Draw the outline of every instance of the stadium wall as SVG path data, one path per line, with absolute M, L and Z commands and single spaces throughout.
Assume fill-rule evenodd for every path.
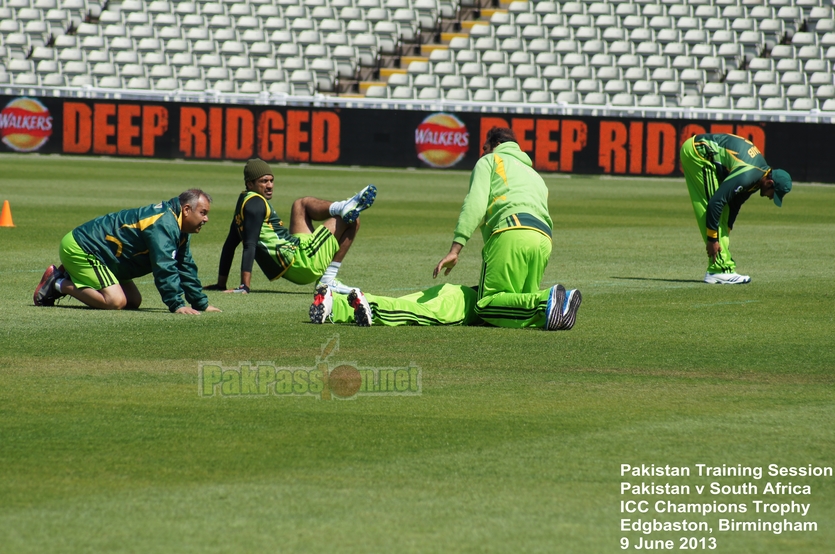
M 0 96 L 0 152 L 30 152 L 53 154 L 138 157 L 172 159 L 244 160 L 257 156 L 271 162 L 402 167 L 425 167 L 471 169 L 478 159 L 485 134 L 494 125 L 508 126 L 515 130 L 522 149 L 529 153 L 537 170 L 544 172 L 646 176 L 681 176 L 677 153 L 682 142 L 694 134 L 709 132 L 733 133 L 749 139 L 762 151 L 773 166 L 787 169 L 797 181 L 835 182 L 835 159 L 830 150 L 835 141 L 835 125 L 825 123 L 726 121 L 690 119 L 638 118 L 466 112 L 442 112 L 334 107 L 214 104 L 127 100 Z

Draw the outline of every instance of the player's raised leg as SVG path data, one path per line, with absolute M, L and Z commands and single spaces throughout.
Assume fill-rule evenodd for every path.
M 376 198 L 377 190 L 374 185 L 369 185 L 352 197 L 343 201 L 333 203 L 330 208 L 330 214 L 334 216 L 339 216 L 348 225 L 358 220 L 360 212 L 361 212 L 371 207 Z
M 319 283 L 327 284 L 340 294 L 348 294 L 354 288 L 343 284 L 336 277 L 343 261 L 355 239 L 360 228 L 359 213 L 372 205 L 376 194 L 376 188 L 371 185 L 352 198 L 339 202 L 332 202 L 310 197 L 300 198 L 294 202 L 291 213 L 291 232 L 295 235 L 302 235 L 314 233 L 313 225 L 314 221 L 322 221 L 321 228 L 327 229 L 337 241 L 338 247 L 326 266 L 319 274 Z M 341 217 L 350 212 L 350 217 Z M 292 275 L 286 277 L 293 281 Z

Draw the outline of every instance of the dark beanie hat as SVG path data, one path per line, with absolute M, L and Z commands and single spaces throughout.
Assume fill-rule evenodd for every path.
M 244 170 L 244 176 L 245 182 L 254 181 L 265 175 L 273 175 L 273 174 L 268 164 L 260 159 L 257 158 L 251 159 L 246 163 Z

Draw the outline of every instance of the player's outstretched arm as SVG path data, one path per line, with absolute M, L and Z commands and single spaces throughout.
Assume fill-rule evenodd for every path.
M 227 237 L 223 245 L 220 258 L 217 283 L 204 287 L 204 290 L 226 290 L 227 286 L 227 280 L 234 258 L 236 250 L 241 241 L 234 219 L 231 224 Z

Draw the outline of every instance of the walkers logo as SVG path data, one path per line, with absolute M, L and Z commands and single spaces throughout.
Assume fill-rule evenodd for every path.
M 429 116 L 418 126 L 415 132 L 415 142 L 418 158 L 430 166 L 437 168 L 445 168 L 453 166 L 461 160 L 467 152 L 469 147 L 469 134 L 465 125 L 456 117 L 450 114 L 438 113 Z
M 422 392 L 422 374 L 420 368 L 411 364 L 404 368 L 357 368 L 354 362 L 332 362 L 330 357 L 339 350 L 339 336 L 336 335 L 323 345 L 321 355 L 317 357 L 314 367 L 297 368 L 277 367 L 269 362 L 241 362 L 235 367 L 223 367 L 219 362 L 198 362 L 198 396 L 209 397 L 303 396 L 312 396 L 322 400 L 341 399 L 346 400 L 364 396 L 420 396 Z
M 53 124 L 53 119 L 48 109 L 36 99 L 23 97 L 11 101 L 0 113 L 0 136 L 5 144 L 12 149 L 19 152 L 30 152 L 38 150 L 46 143 L 52 134 Z

